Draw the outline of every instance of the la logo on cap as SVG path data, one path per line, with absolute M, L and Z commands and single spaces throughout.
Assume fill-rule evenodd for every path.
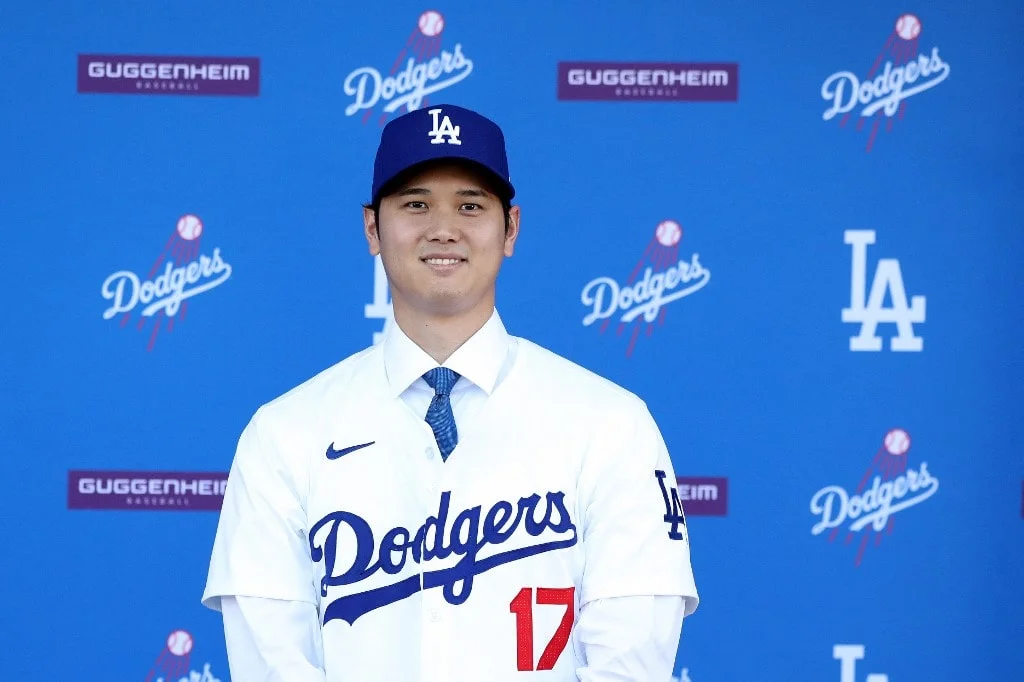
M 449 116 L 445 115 L 439 125 L 439 116 L 442 110 L 439 108 L 428 110 L 433 120 L 433 129 L 428 133 L 431 138 L 431 144 L 446 144 L 462 145 L 459 138 L 460 130 L 460 126 L 453 126 Z

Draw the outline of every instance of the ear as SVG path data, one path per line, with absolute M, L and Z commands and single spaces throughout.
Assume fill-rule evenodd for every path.
M 519 233 L 520 223 L 520 207 L 518 205 L 510 207 L 509 214 L 508 228 L 504 238 L 504 256 L 511 257 L 514 251 L 514 245 Z
M 364 229 L 364 233 L 368 243 L 369 252 L 372 256 L 376 256 L 380 254 L 380 249 L 379 228 L 372 209 L 363 207 Z

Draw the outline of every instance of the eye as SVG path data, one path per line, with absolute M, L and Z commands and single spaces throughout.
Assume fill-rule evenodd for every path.
M 405 206 L 406 208 L 415 209 L 423 209 L 427 207 L 425 202 L 419 201 L 406 202 Z
M 478 204 L 472 203 L 464 203 L 460 208 L 460 210 L 474 211 L 478 210 L 482 207 Z

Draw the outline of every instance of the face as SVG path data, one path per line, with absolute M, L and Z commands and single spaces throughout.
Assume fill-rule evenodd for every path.
M 494 305 L 496 279 L 503 259 L 512 255 L 519 228 L 519 206 L 511 207 L 507 233 L 502 203 L 482 176 L 471 169 L 453 163 L 428 166 L 381 200 L 378 226 L 371 209 L 364 209 L 364 225 L 370 253 L 381 256 L 389 281 L 396 314 L 419 314 L 429 316 L 454 316 L 475 313 L 488 317 Z

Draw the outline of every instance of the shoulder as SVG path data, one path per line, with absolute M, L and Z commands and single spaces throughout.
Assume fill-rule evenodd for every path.
M 542 395 L 549 401 L 580 407 L 592 414 L 636 417 L 638 413 L 646 413 L 648 407 L 639 396 L 614 382 L 582 366 L 531 341 L 517 337 L 525 371 L 530 390 L 543 391 Z
M 364 398 L 385 380 L 380 346 L 371 346 L 348 357 L 322 371 L 281 395 L 260 406 L 253 418 L 264 428 L 272 428 L 276 426 L 287 426 L 290 430 L 304 423 L 311 426 L 322 422 L 322 416 L 329 414 L 337 414 L 344 408 L 347 401 Z

